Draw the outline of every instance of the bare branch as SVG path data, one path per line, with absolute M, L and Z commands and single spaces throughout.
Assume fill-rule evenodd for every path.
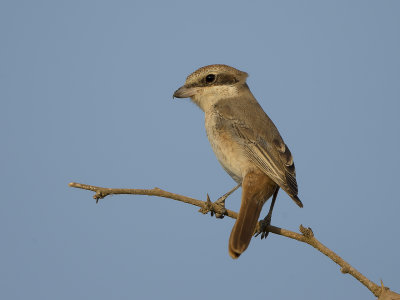
M 216 213 L 223 214 L 229 217 L 236 219 L 237 217 L 237 213 L 233 211 L 229 210 L 224 211 L 221 207 L 216 205 L 214 206 L 207 194 L 207 201 L 203 201 L 199 200 L 189 197 L 181 195 L 168 192 L 156 187 L 152 189 L 130 189 L 110 188 L 106 188 L 84 184 L 76 183 L 73 182 L 68 184 L 71 187 L 83 189 L 95 192 L 95 195 L 92 197 L 96 200 L 96 204 L 101 199 L 105 198 L 106 196 L 120 194 L 127 194 L 142 195 L 155 196 L 167 198 L 175 200 L 194 205 L 194 206 L 201 207 L 199 211 L 205 214 L 212 210 Z
M 374 283 L 362 274 L 339 256 L 316 239 L 311 228 L 306 228 L 300 225 L 300 230 L 301 234 L 288 230 L 270 225 L 266 229 L 272 233 L 290 238 L 310 245 L 328 257 L 341 267 L 341 272 L 345 274 L 349 274 L 359 281 L 365 286 L 380 300 L 400 300 L 400 294 L 394 293 L 381 282 L 381 286 Z M 205 201 L 198 200 L 190 197 L 168 192 L 156 187 L 152 189 L 129 189 L 107 188 L 71 182 L 68 186 L 83 189 L 91 191 L 95 193 L 93 197 L 97 204 L 99 199 L 102 199 L 109 195 L 124 194 L 145 195 L 162 197 L 172 199 L 200 207 L 199 212 L 205 214 L 209 212 L 230 217 L 236 219 L 238 214 L 235 212 L 224 208 L 211 202 L 207 193 L 207 200 Z M 257 231 L 260 225 L 260 221 L 258 225 Z

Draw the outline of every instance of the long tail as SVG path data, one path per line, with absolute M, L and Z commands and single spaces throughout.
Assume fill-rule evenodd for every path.
M 255 199 L 251 199 L 247 198 L 242 200 L 241 206 L 238 217 L 232 230 L 229 241 L 229 253 L 232 258 L 237 259 L 247 248 L 253 235 L 258 220 L 264 203 L 260 201 L 255 201 Z
M 237 259 L 247 248 L 253 235 L 259 217 L 264 203 L 273 195 L 276 190 L 276 184 L 265 174 L 259 170 L 254 170 L 245 175 L 242 182 L 242 195 L 241 206 L 238 217 L 230 235 L 229 244 L 229 253 L 232 258 Z

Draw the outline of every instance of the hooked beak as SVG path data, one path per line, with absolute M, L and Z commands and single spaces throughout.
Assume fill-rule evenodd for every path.
M 192 88 L 184 86 L 183 86 L 174 92 L 173 97 L 174 98 L 188 98 L 194 96 L 196 93 L 196 89 L 192 87 Z

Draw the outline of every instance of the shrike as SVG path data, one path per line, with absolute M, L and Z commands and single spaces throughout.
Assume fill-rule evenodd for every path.
M 242 197 L 240 210 L 229 240 L 229 253 L 232 258 L 238 258 L 247 248 L 254 232 L 264 203 L 272 196 L 274 202 L 279 188 L 283 189 L 295 202 L 298 206 L 303 207 L 302 203 L 298 197 L 298 190 L 293 159 L 289 149 L 283 140 L 274 124 L 264 111 L 251 92 L 246 82 L 248 74 L 226 65 L 215 64 L 203 67 L 188 76 L 184 85 L 176 91 L 173 96 L 179 98 L 189 98 L 205 112 L 205 127 L 209 141 L 216 156 L 224 169 L 236 182 L 242 186 Z

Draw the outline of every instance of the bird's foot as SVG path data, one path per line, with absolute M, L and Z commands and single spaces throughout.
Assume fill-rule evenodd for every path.
M 254 236 L 257 237 L 261 234 L 261 239 L 266 239 L 269 234 L 268 227 L 270 226 L 271 222 L 271 218 L 272 214 L 268 214 L 263 220 L 259 222 L 257 231 L 256 232 Z
M 220 212 L 215 212 L 216 219 L 217 218 L 224 218 L 224 217 L 227 213 L 227 211 L 225 207 L 225 202 L 226 198 L 231 194 L 228 195 L 226 194 L 222 196 L 213 203 L 213 206 L 218 208 Z M 211 212 L 211 215 L 213 215 L 213 212 Z
M 216 218 L 220 218 L 220 219 L 224 218 L 225 215 L 227 215 L 227 211 L 225 207 L 225 200 L 235 191 L 242 185 L 238 183 L 238 185 L 215 201 L 216 202 L 211 202 L 208 193 L 207 196 L 207 200 L 202 208 L 199 209 L 199 212 L 206 214 L 211 211 L 211 215 L 212 217 L 215 213 Z
M 211 202 L 209 195 L 207 193 L 207 200 L 202 208 L 199 209 L 199 213 L 200 212 L 206 215 L 209 211 L 212 217 L 215 213 L 216 218 L 218 218 L 222 219 L 227 213 L 227 211 L 225 207 L 225 201 L 226 197 L 224 197 L 225 195 L 221 197 L 216 201 L 215 202 Z

